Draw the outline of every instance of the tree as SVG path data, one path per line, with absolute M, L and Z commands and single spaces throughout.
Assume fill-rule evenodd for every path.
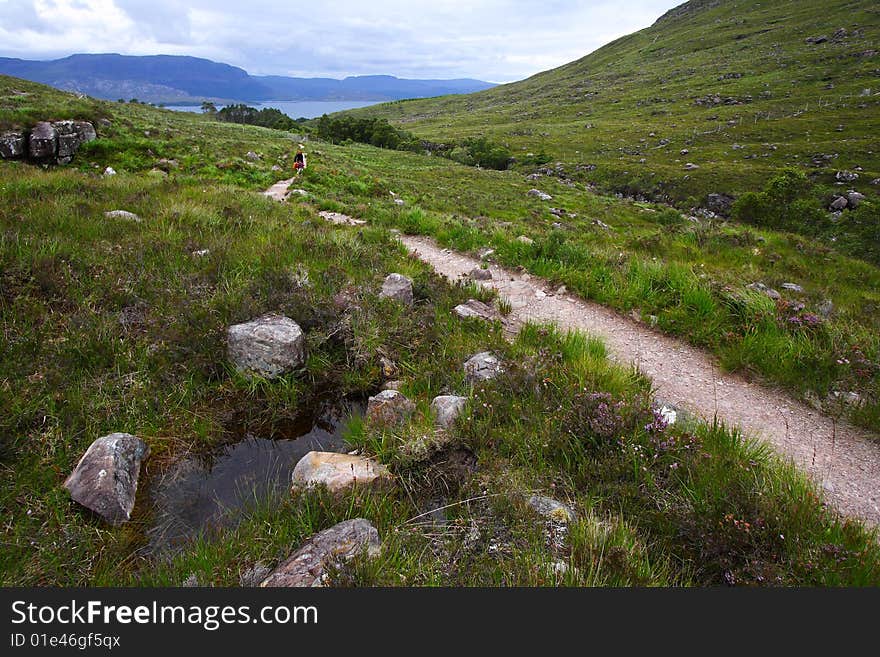
M 217 109 L 216 105 L 212 102 L 208 101 L 204 101 L 201 106 L 201 112 L 213 115 L 217 113 Z

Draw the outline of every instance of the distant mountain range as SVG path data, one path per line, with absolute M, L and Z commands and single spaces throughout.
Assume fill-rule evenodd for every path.
M 388 75 L 355 76 L 340 80 L 329 78 L 298 78 L 279 76 L 252 76 L 240 68 L 200 58 L 168 55 L 146 56 L 126 56 L 115 54 L 76 54 L 59 60 L 39 61 L 0 57 L 0 73 L 49 85 L 61 89 L 109 100 L 136 98 L 141 101 L 166 104 L 211 102 L 312 101 L 384 101 L 476 92 L 496 86 L 491 83 L 470 79 L 436 80 L 401 79 Z

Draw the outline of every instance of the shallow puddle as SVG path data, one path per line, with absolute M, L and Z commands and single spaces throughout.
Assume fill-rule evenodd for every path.
M 254 506 L 278 496 L 287 494 L 293 469 L 300 458 L 310 451 L 344 451 L 345 445 L 342 437 L 350 420 L 363 415 L 364 405 L 358 402 L 343 402 L 326 406 L 310 429 L 306 426 L 303 434 L 294 439 L 269 439 L 248 435 L 240 442 L 228 445 L 209 455 L 187 457 L 167 470 L 151 487 L 151 496 L 155 509 L 155 525 L 148 531 L 150 552 L 174 551 L 190 538 L 213 529 L 236 525 Z

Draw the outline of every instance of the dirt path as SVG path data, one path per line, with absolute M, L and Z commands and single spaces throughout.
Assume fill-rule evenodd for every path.
M 870 525 L 880 526 L 880 445 L 870 433 L 843 422 L 837 422 L 776 389 L 753 383 L 733 374 L 722 374 L 710 354 L 653 330 L 598 304 L 588 302 L 569 294 L 555 294 L 546 281 L 526 274 L 519 274 L 491 265 L 492 280 L 476 282 L 496 290 L 513 307 L 509 319 L 516 323 L 531 321 L 553 323 L 564 329 L 580 330 L 602 338 L 616 361 L 634 363 L 652 379 L 658 399 L 711 420 L 715 416 L 730 426 L 738 426 L 745 434 L 764 440 L 814 478 L 824 489 L 827 500 L 843 514 L 860 518 Z M 400 236 L 401 242 L 415 255 L 451 281 L 458 281 L 481 264 L 478 260 L 441 248 L 427 237 Z M 281 181 L 264 193 L 283 201 L 289 181 Z

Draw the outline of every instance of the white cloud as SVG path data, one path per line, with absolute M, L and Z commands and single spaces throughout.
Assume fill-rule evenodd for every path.
M 184 4 L 171 0 L 0 0 L 0 56 L 46 59 L 82 52 L 118 52 L 124 54 L 184 54 L 205 57 L 243 67 L 251 73 L 331 77 L 382 73 L 408 77 L 473 77 L 495 81 L 520 79 L 583 56 L 612 39 L 650 25 L 663 12 L 680 2 L 673 0 L 588 1 L 550 0 L 540 3 L 529 0 L 376 0 L 328 0 L 309 3 L 273 0 L 192 0 Z

